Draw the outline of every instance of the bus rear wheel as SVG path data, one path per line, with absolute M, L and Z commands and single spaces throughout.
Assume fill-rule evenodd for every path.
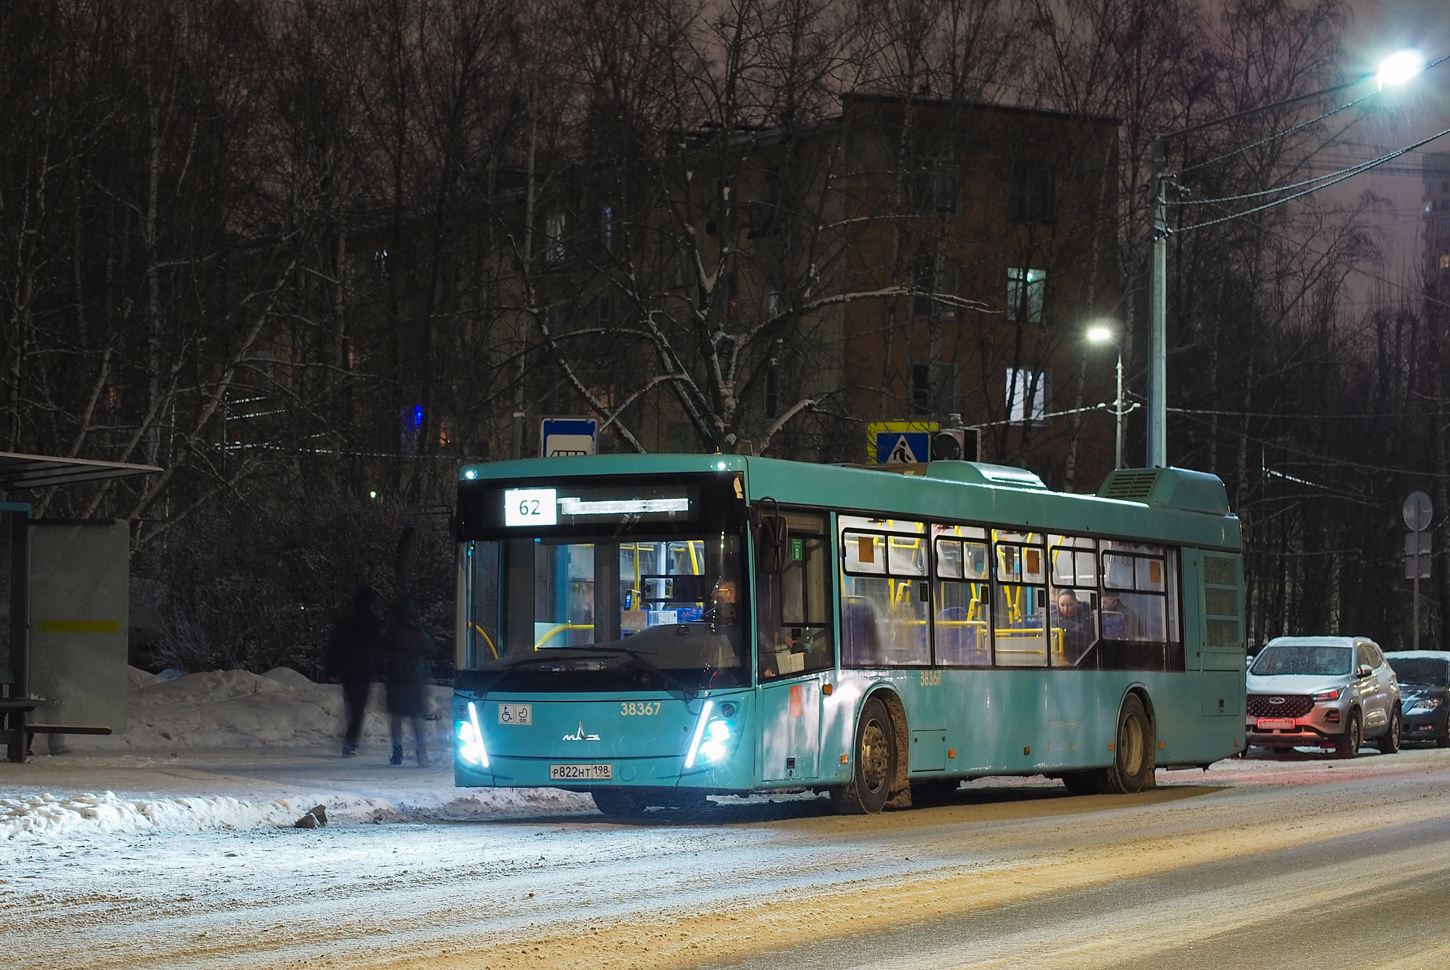
M 863 706 L 855 733 L 853 774 L 850 783 L 831 789 L 832 803 L 841 814 L 875 814 L 882 811 L 890 796 L 898 765 L 894 725 L 886 706 L 877 698 L 869 698 Z
M 1113 765 L 1100 771 L 1098 775 L 1099 789 L 1104 793 L 1132 794 L 1154 786 L 1154 780 L 1156 739 L 1154 730 L 1140 699 L 1136 694 L 1128 694 L 1120 709 L 1115 736 Z

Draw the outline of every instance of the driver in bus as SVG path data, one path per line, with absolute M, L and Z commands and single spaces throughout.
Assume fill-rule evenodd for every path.
M 733 580 L 719 580 L 710 594 L 707 616 L 710 621 L 711 633 L 719 633 L 721 628 L 733 625 L 736 621 L 737 587 Z

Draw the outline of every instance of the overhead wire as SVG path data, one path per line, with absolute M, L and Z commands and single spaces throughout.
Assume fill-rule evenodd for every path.
M 1409 145 L 1380 155 L 1374 158 L 1311 179 L 1250 193 L 1212 199 L 1163 201 L 1165 205 L 1184 206 L 1215 205 L 1290 192 L 1291 194 L 1267 203 L 1221 217 L 1167 230 L 1170 235 L 1213 225 L 1254 214 L 1293 201 L 1401 157 L 1450 133 L 1449 128 Z M 1315 125 L 1382 92 L 1382 88 L 1322 113 L 1314 118 L 1246 145 L 1160 176 L 1167 180 L 1175 180 L 1184 173 L 1227 159 L 1297 133 Z M 1322 92 L 1283 102 L 1289 104 L 1307 97 L 1321 96 L 1362 82 L 1368 78 L 1359 78 Z M 1425 64 L 1420 73 L 1424 73 L 1450 59 L 1449 54 Z M 1207 123 L 1175 134 L 1181 135 L 1205 127 Z M 1239 115 L 1250 114 L 1263 109 L 1251 109 Z
M 1446 129 L 1390 154 L 1336 174 L 1337 178 L 1326 176 L 1326 180 L 1315 180 L 1321 183 L 1280 199 L 1221 217 L 1167 230 L 1170 235 L 1215 225 L 1277 207 L 1312 193 L 1336 184 L 1385 162 L 1402 156 L 1440 138 L 1450 134 L 1450 129 Z M 1207 200 L 1204 204 L 1219 203 L 1226 200 Z M 1187 203 L 1170 203 L 1179 206 Z M 1269 192 L 1285 190 L 1281 188 Z

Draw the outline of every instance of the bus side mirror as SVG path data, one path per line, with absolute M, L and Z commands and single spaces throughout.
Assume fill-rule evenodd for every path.
M 789 557 L 789 528 L 787 518 L 782 515 L 760 515 L 757 537 L 761 567 L 765 572 L 778 575 L 785 570 Z

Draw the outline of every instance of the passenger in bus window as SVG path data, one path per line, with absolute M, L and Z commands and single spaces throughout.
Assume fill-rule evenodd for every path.
M 1072 589 L 1060 589 L 1057 594 L 1057 599 L 1052 618 L 1052 627 L 1062 630 L 1063 643 L 1062 647 L 1066 663 L 1073 664 L 1088 649 L 1094 638 L 1093 621 L 1089 607 L 1079 600 Z
M 1143 628 L 1141 616 L 1121 600 L 1120 594 L 1114 590 L 1108 589 L 1103 591 L 1100 603 L 1102 617 L 1103 635 L 1105 639 L 1134 641 L 1143 639 Z

